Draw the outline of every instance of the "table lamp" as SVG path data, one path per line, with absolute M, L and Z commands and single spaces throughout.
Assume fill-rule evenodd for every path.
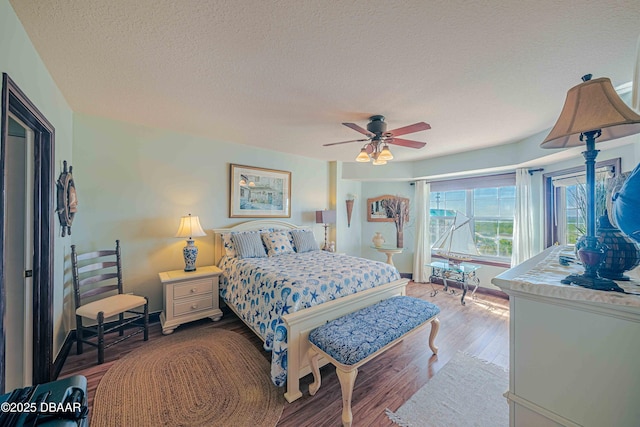
M 316 223 L 323 224 L 325 230 L 324 235 L 325 238 L 324 243 L 322 250 L 329 250 L 328 236 L 327 231 L 330 224 L 335 223 L 336 219 L 336 210 L 320 210 L 316 212 Z
M 206 235 L 200 224 L 198 216 L 193 216 L 189 214 L 186 216 L 181 217 L 180 225 L 175 237 L 187 238 L 187 244 L 183 249 L 185 265 L 184 271 L 195 271 L 196 269 L 195 264 L 198 252 L 198 248 L 194 244 L 193 237 L 200 237 Z
M 605 258 L 607 248 L 599 242 L 596 236 L 595 173 L 595 160 L 599 151 L 595 149 L 595 143 L 632 135 L 640 132 L 640 116 L 625 104 L 619 97 L 608 78 L 598 78 L 591 81 L 591 73 L 582 77 L 583 82 L 568 91 L 563 109 L 557 122 L 541 145 L 542 148 L 563 148 L 586 145 L 586 150 L 582 153 L 585 159 L 586 171 L 586 215 L 587 225 L 586 234 L 575 244 L 585 270 L 583 274 L 573 274 L 560 281 L 565 284 L 574 284 L 591 289 L 622 292 L 623 290 L 613 281 L 599 276 L 598 269 Z

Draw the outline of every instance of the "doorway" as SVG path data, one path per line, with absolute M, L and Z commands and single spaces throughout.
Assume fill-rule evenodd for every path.
M 2 80 L 1 140 L 0 149 L 0 193 L 6 196 L 0 198 L 0 217 L 3 223 L 0 232 L 0 394 L 5 392 L 7 373 L 7 343 L 8 313 L 15 318 L 14 306 L 7 310 L 8 297 L 14 298 L 16 289 L 21 288 L 23 297 L 30 294 L 31 326 L 23 330 L 23 349 L 31 349 L 31 358 L 25 362 L 23 353 L 23 368 L 31 370 L 31 383 L 36 384 L 52 381 L 53 371 L 53 283 L 54 211 L 53 201 L 54 183 L 54 128 L 7 74 L 3 73 Z M 24 160 L 22 173 L 16 172 L 15 165 L 9 170 L 8 162 L 15 161 L 15 157 L 7 148 L 9 144 L 9 126 L 12 121 L 24 128 L 25 140 L 33 140 L 17 155 Z M 14 270 L 10 285 L 7 273 L 8 263 L 21 256 L 16 251 L 23 252 L 23 265 L 18 267 L 17 279 Z M 15 239 L 17 234 L 12 234 L 19 227 L 23 232 L 24 243 L 17 249 L 8 244 L 7 238 Z M 24 199 L 20 202 L 15 194 L 9 199 L 6 192 L 15 185 L 24 188 Z M 18 219 L 12 211 L 14 202 L 24 204 Z M 21 175 L 25 183 L 16 183 L 16 177 Z M 13 335 L 8 341 L 17 339 L 16 331 L 12 331 Z M 31 347 L 24 340 L 31 340 Z
M 9 112 L 8 135 L 5 148 L 5 178 L 8 185 L 5 189 L 6 211 L 5 247 L 10 249 L 6 251 L 5 280 L 5 291 L 6 349 L 5 360 L 6 372 L 5 385 L 8 390 L 32 384 L 32 332 L 33 328 L 32 297 L 32 277 L 25 275 L 25 271 L 33 271 L 32 256 L 33 251 L 30 226 L 33 216 L 32 198 L 26 196 L 33 193 L 33 131 Z

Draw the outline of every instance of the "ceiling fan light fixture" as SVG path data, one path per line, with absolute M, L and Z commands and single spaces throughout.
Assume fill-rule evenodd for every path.
M 389 161 L 387 160 L 392 160 L 394 157 L 391 152 L 386 142 L 383 148 L 380 152 L 377 158 L 380 160 Z
M 377 166 L 378 165 L 383 165 L 387 163 L 387 161 L 379 158 L 378 156 L 373 162 L 372 164 Z
M 368 162 L 370 161 L 370 157 L 368 153 L 367 152 L 366 147 L 363 147 L 360 152 L 356 158 L 356 161 L 359 162 Z

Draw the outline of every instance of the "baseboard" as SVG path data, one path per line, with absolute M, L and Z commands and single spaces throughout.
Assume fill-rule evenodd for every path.
M 71 330 L 67 335 L 63 344 L 57 356 L 54 361 L 52 368 L 52 381 L 57 380 L 60 373 L 68 355 L 76 339 L 76 330 Z
M 507 294 L 499 290 L 478 286 L 476 293 L 486 294 L 507 299 L 509 298 Z M 430 282 L 441 285 L 444 285 L 443 279 L 432 277 Z M 450 283 L 453 282 L 456 284 L 453 286 L 460 286 L 460 282 L 452 280 L 448 280 Z M 469 286 L 470 291 L 473 290 L 473 286 Z
M 72 348 L 76 341 L 76 329 L 72 329 L 68 333 L 62 346 L 52 366 L 52 381 L 57 379 Z M 160 315 L 161 311 L 156 311 L 158 312 L 149 313 L 149 325 L 155 324 L 160 322 Z M 105 324 L 105 328 L 116 325 L 116 322 L 109 322 Z

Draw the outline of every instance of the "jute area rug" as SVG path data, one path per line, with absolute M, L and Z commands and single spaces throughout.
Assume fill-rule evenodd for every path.
M 112 366 L 102 378 L 96 390 L 90 423 L 91 427 L 174 426 L 276 426 L 284 406 L 283 392 L 271 383 L 269 363 L 251 343 L 239 334 L 211 327 L 195 330 L 177 331 L 172 334 L 147 343 L 129 354 Z
M 387 409 L 387 415 L 395 423 L 403 427 L 459 427 L 463 426 L 492 427 L 509 426 L 508 404 L 503 394 L 508 388 L 508 372 L 500 367 L 471 356 L 458 352 L 443 368 L 394 413 Z

